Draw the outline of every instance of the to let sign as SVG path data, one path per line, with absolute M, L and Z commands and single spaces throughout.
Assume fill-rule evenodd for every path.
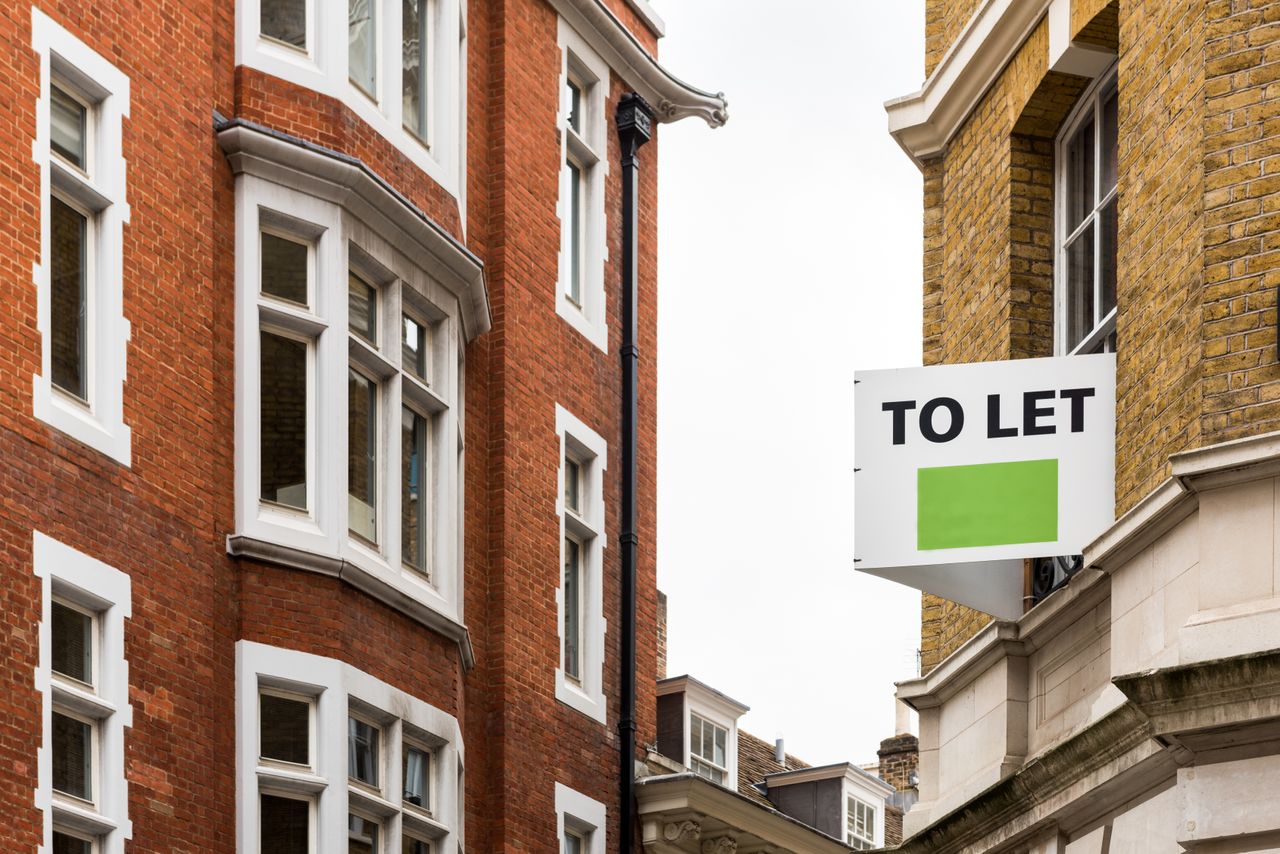
M 858 569 L 916 587 L 1008 620 L 1022 615 L 1024 558 L 1077 554 L 1114 521 L 1115 355 L 1095 355 L 858 372 L 855 396 L 855 550 Z

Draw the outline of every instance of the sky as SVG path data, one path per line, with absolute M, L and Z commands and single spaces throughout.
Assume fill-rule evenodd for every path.
M 668 675 L 688 673 L 751 707 L 739 726 L 769 741 L 783 736 L 788 751 L 813 764 L 873 761 L 880 740 L 894 734 L 893 682 L 913 676 L 919 637 L 919 592 L 853 571 L 853 371 L 920 365 L 922 185 L 919 172 L 887 133 L 883 101 L 917 90 L 923 79 L 923 1 L 791 0 L 783 6 L 762 0 L 653 0 L 668 29 L 660 47 L 662 63 L 682 80 L 728 96 L 730 121 L 715 131 L 693 118 L 661 127 L 659 165 L 659 454 L 658 581 L 669 598 Z

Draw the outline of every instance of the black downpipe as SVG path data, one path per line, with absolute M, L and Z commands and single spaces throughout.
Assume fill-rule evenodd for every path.
M 630 93 L 620 98 L 616 120 L 621 145 L 622 211 L 622 343 L 620 351 L 622 374 L 621 429 L 622 436 L 621 529 L 619 537 L 621 562 L 621 709 L 618 727 L 620 746 L 620 854 L 631 854 L 635 849 L 636 655 L 636 573 L 638 541 L 636 530 L 636 491 L 639 351 L 637 346 L 638 212 L 638 151 L 651 138 L 653 111 L 638 94 Z

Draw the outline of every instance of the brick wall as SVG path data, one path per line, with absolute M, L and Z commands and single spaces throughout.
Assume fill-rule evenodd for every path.
M 918 737 L 910 734 L 900 734 L 891 738 L 883 740 L 878 751 L 879 763 L 879 777 L 899 791 L 905 791 L 914 787 L 909 781 L 911 774 L 918 769 L 919 759 Z
M 124 314 L 132 324 L 123 412 L 133 434 L 133 466 L 125 469 L 32 418 L 31 388 L 40 360 L 32 270 L 39 260 L 39 179 L 31 156 L 39 82 L 28 5 L 13 4 L 0 19 L 8 72 L 0 82 L 7 110 L 0 131 L 0 154 L 6 163 L 0 223 L 8 247 L 0 261 L 7 322 L 0 331 L 0 490 L 6 507 L 0 518 L 0 647 L 6 651 L 0 707 L 0 812 L 6 816 L 5 850 L 35 851 L 42 823 L 33 806 L 40 707 L 32 680 L 38 657 L 39 585 L 32 571 L 32 530 L 39 530 L 131 575 L 134 613 L 125 630 L 134 725 L 125 735 L 134 851 L 234 851 L 234 643 L 243 638 L 339 658 L 460 718 L 466 745 L 468 850 L 551 850 L 555 845 L 554 783 L 559 781 L 607 803 L 616 846 L 618 677 L 618 502 L 620 462 L 618 294 L 608 291 L 613 353 L 600 352 L 553 312 L 560 226 L 555 213 L 560 154 L 555 122 L 560 61 L 554 11 L 541 0 L 469 3 L 467 228 L 464 235 L 457 202 L 338 102 L 234 64 L 234 4 L 198 0 L 165 10 L 112 0 L 92 4 L 41 0 L 39 7 L 116 64 L 131 80 L 131 109 L 123 130 L 131 218 L 123 233 Z M 464 607 L 478 666 L 465 674 L 455 645 L 339 580 L 226 556 L 226 536 L 234 531 L 234 180 L 211 131 L 214 108 L 358 158 L 485 261 L 494 330 L 466 347 Z M 559 454 L 553 419 L 559 401 L 609 441 L 605 565 L 607 726 L 593 721 L 553 700 L 560 542 L 555 506 Z M 640 340 L 638 744 L 655 740 L 656 626 L 656 140 L 644 149 L 640 199 Z M 618 144 L 610 121 L 606 282 L 618 282 L 621 251 Z M 625 3 L 610 1 L 612 10 L 646 43 L 654 43 Z M 627 85 L 615 77 L 606 110 L 609 117 Z

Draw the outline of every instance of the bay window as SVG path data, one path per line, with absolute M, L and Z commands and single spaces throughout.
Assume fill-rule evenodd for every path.
M 1118 176 L 1118 93 L 1114 69 L 1089 88 L 1065 124 L 1056 146 L 1057 198 L 1055 271 L 1057 283 L 1055 302 L 1057 353 L 1066 354 L 1115 351 Z
M 384 854 L 400 843 L 404 850 L 456 854 L 460 829 L 451 822 L 461 809 L 462 788 L 454 785 L 461 760 L 460 730 L 455 718 L 340 661 L 242 640 L 237 646 L 239 781 L 247 808 L 241 812 L 241 837 L 255 844 L 240 849 L 261 854 L 334 854 L 339 851 Z

